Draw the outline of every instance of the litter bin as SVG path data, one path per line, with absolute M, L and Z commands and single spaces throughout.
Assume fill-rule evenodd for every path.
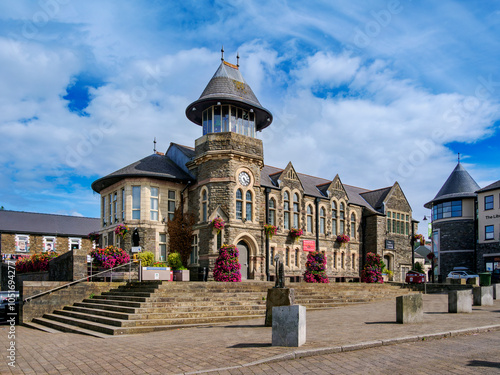
M 482 272 L 484 273 L 479 273 L 480 281 L 480 285 L 483 286 L 490 286 L 491 284 L 491 273 L 489 272 Z

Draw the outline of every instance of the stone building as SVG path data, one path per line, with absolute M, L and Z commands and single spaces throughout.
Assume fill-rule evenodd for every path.
M 36 253 L 52 251 L 62 254 L 73 249 L 83 249 L 89 252 L 92 248 L 93 244 L 87 237 L 88 233 L 100 231 L 100 219 L 93 218 L 59 215 L 0 210 L 0 252 L 3 259 L 7 258 L 12 259 L 21 256 L 27 256 Z
M 343 184 L 338 175 L 331 179 L 310 176 L 296 171 L 291 162 L 283 169 L 264 164 L 263 142 L 254 135 L 272 124 L 272 113 L 262 106 L 242 76 L 238 66 L 223 61 L 199 98 L 186 108 L 186 117 L 202 129 L 202 136 L 195 140 L 194 148 L 172 143 L 165 154 L 158 152 L 95 181 L 92 185 L 93 190 L 101 195 L 101 231 L 104 244 L 117 244 L 113 231 L 120 222 L 139 232 L 142 249 L 154 252 L 157 259 L 164 260 L 169 250 L 167 230 L 168 222 L 176 207 L 182 206 L 184 210 L 195 215 L 195 221 L 190 268 L 192 277 L 198 275 L 201 268 L 208 267 L 210 274 L 222 243 L 238 245 L 243 279 L 265 280 L 273 271 L 272 259 L 279 254 L 284 262 L 286 275 L 298 279 L 304 272 L 308 252 L 316 250 L 326 253 L 328 275 L 332 281 L 358 280 L 365 253 L 375 252 L 383 256 L 389 269 L 394 270 L 395 280 L 401 280 L 411 267 L 411 237 L 416 223 L 412 218 L 411 208 L 397 182 L 392 186 L 374 191 Z M 224 229 L 218 234 L 210 222 L 219 216 L 225 223 Z M 265 235 L 264 226 L 267 222 L 277 227 L 277 234 L 270 238 Z M 304 234 L 298 239 L 291 238 L 291 228 L 301 228 Z M 340 233 L 352 237 L 348 243 L 342 244 L 336 241 Z M 129 250 L 130 239 L 126 236 L 122 246 Z
M 477 226 L 478 230 L 477 253 L 476 263 L 478 272 L 491 271 L 496 268 L 500 268 L 500 180 L 496 182 L 476 191 L 477 195 L 477 203 L 478 221 Z

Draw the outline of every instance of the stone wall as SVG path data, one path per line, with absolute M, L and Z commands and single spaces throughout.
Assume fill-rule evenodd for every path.
M 34 318 L 41 317 L 45 314 L 61 309 L 65 306 L 80 302 L 85 298 L 89 298 L 92 294 L 97 295 L 101 293 L 125 284 L 125 282 L 82 282 L 53 292 L 32 300 L 23 304 L 20 315 L 20 322 L 29 322 Z M 66 284 L 66 282 L 41 281 L 25 281 L 20 289 L 20 296 L 22 300 L 35 295 Z
M 476 260 L 477 272 L 485 272 L 486 270 L 485 265 L 487 257 L 491 254 L 498 254 L 494 258 L 500 259 L 500 246 L 500 242 L 492 242 L 488 243 L 479 243 L 477 246 L 477 256 Z M 492 260 L 490 257 L 490 261 Z

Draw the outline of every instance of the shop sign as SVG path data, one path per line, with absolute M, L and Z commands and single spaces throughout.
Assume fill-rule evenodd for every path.
M 309 251 L 313 252 L 316 250 L 315 241 L 316 240 L 303 240 L 303 251 Z
M 385 249 L 394 250 L 395 245 L 394 240 L 385 240 Z

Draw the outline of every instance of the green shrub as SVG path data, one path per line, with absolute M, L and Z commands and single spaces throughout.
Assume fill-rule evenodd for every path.
M 415 262 L 414 267 L 414 271 L 421 273 L 425 273 L 425 272 L 421 263 L 419 262 Z
M 154 262 L 154 254 L 150 251 L 146 251 L 137 254 L 137 258 L 141 260 L 143 268 L 144 267 L 146 267 L 151 266 Z
M 169 267 L 173 270 L 186 270 L 182 263 L 181 256 L 179 253 L 170 253 L 167 258 L 167 260 Z

